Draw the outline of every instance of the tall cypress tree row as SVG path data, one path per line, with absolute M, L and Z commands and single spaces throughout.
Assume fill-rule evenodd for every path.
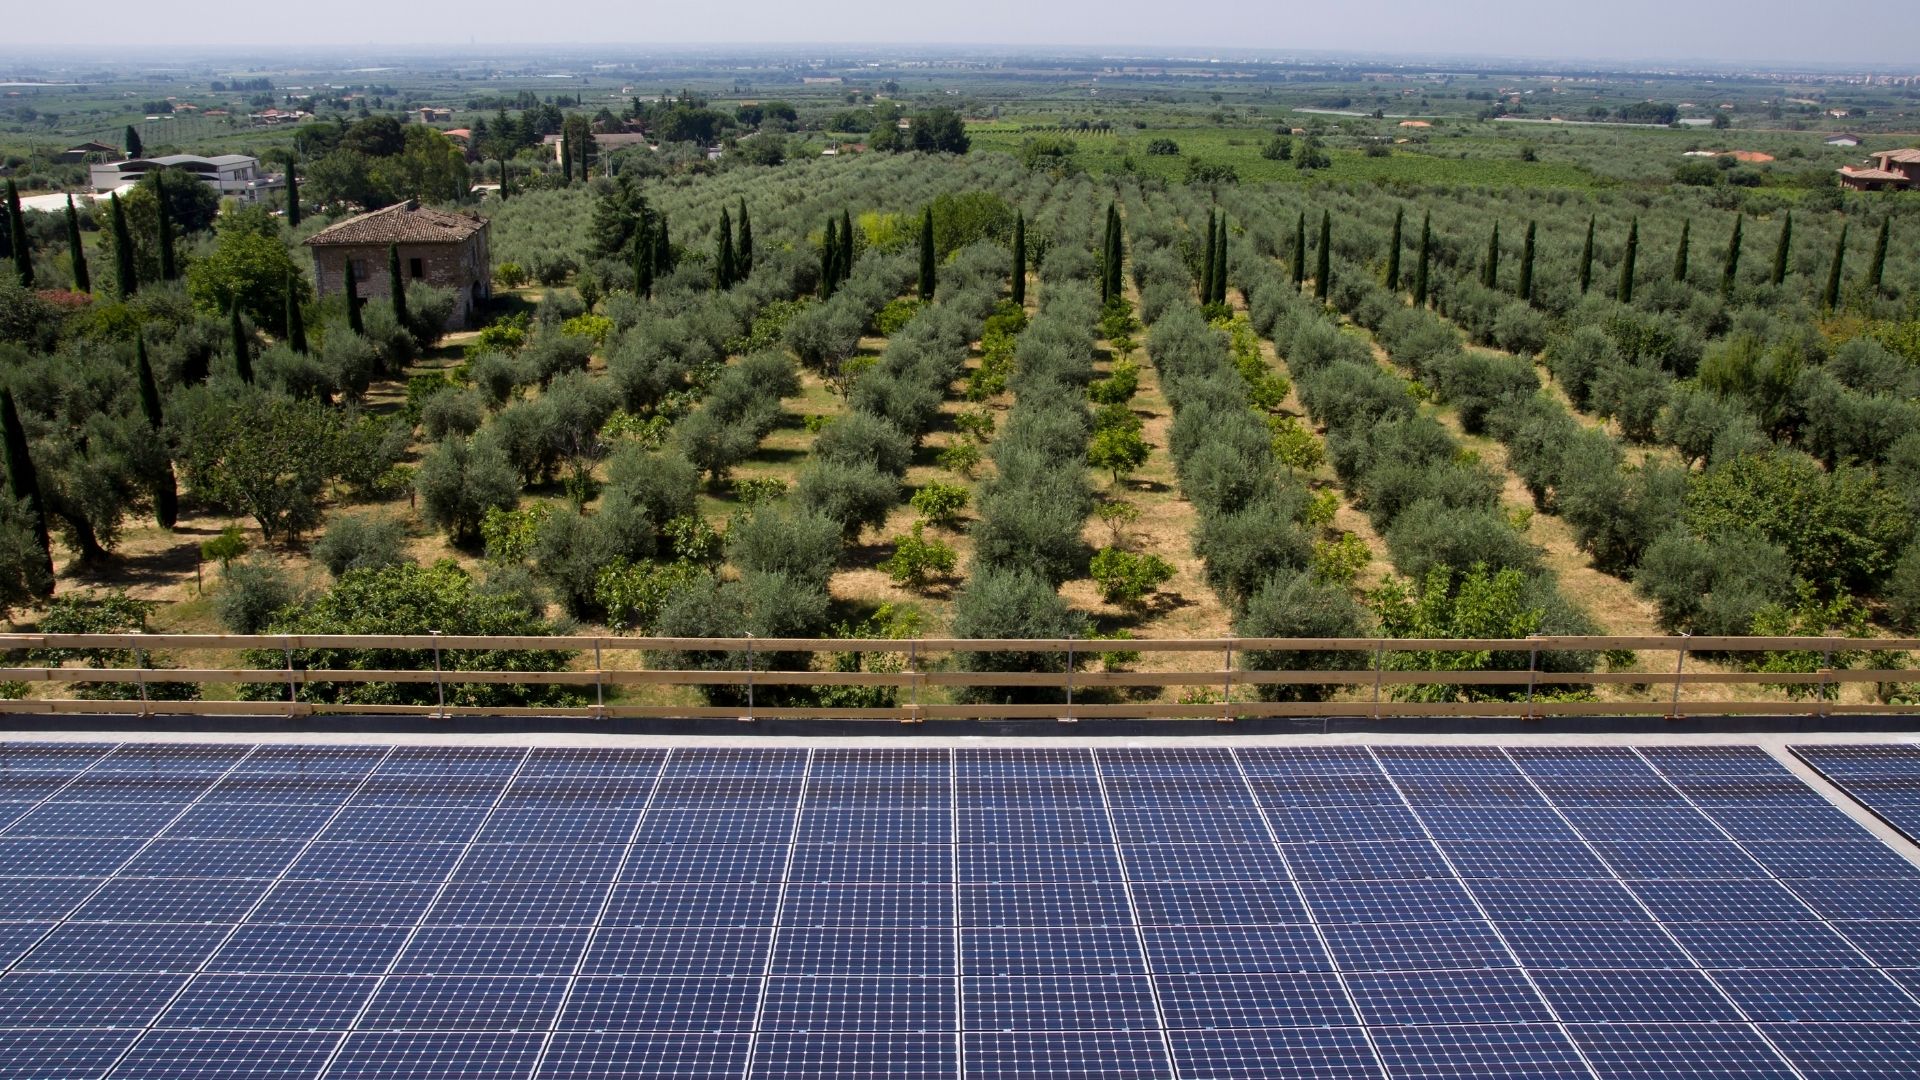
M 1320 231 L 1315 280 L 1315 297 L 1323 302 L 1328 299 L 1330 288 L 1331 269 L 1330 258 L 1330 211 L 1324 210 Z
M 1790 209 L 1785 214 L 1782 228 L 1778 238 L 1770 282 L 1777 287 L 1783 283 L 1788 271 L 1791 251 L 1792 221 Z
M 249 336 L 242 319 L 238 297 L 229 302 L 230 320 L 230 344 L 238 377 L 245 383 L 252 384 L 253 376 Z
M 1011 274 L 1011 299 L 1017 305 L 1024 305 L 1026 292 L 1026 231 L 1023 211 L 1017 211 L 1013 240 Z
M 20 285 L 25 288 L 31 288 L 36 284 L 31 255 L 30 239 L 26 228 L 15 181 L 9 178 L 6 188 L 8 228 L 10 253 Z
M 175 240 L 168 200 L 165 193 L 165 185 L 160 185 L 155 188 L 157 215 L 158 249 L 160 268 L 160 276 L 163 281 L 171 281 L 177 277 L 177 267 L 175 255 Z
M 1630 228 L 1620 269 L 1617 297 L 1622 304 L 1631 304 L 1633 297 L 1638 242 L 1637 229 L 1637 216 L 1630 221 Z
M 76 210 L 70 194 L 66 202 L 65 218 L 69 247 L 69 254 L 75 292 L 91 293 L 90 275 L 87 263 L 81 231 Z
M 0 387 L 0 444 L 4 449 L 5 462 L 12 498 L 26 503 L 33 520 L 36 541 L 44 564 L 45 574 L 42 596 L 52 596 L 54 569 L 49 531 L 36 472 L 31 460 L 26 434 L 19 418 L 11 389 Z
M 1890 230 L 1891 216 L 1883 218 L 1882 224 L 1878 232 L 1869 267 L 1867 283 L 1870 288 L 1877 291 L 1881 288 L 1885 262 L 1890 240 Z
M 136 372 L 143 414 L 157 440 L 164 427 L 164 414 L 156 379 L 150 365 L 144 345 L 144 338 L 136 332 Z M 153 493 L 156 521 L 161 527 L 171 529 L 177 522 L 178 510 L 177 483 L 170 458 L 166 463 L 166 475 L 155 479 Z
M 409 320 L 404 280 L 402 276 L 400 259 L 397 243 L 389 243 L 388 266 L 391 308 L 397 325 L 403 329 L 409 325 Z
M 309 348 L 304 323 L 304 316 L 294 274 L 287 275 L 285 291 L 286 309 L 286 320 L 288 329 L 287 340 L 290 348 L 301 354 L 308 354 Z
M 1219 217 L 1217 228 L 1218 238 L 1215 246 L 1214 293 L 1211 302 L 1217 305 L 1224 305 L 1227 301 L 1228 277 L 1228 239 L 1227 224 L 1224 212 Z
M 287 186 L 286 209 L 287 222 L 291 228 L 298 228 L 301 221 L 301 209 L 297 176 L 296 159 L 288 158 L 286 178 Z
M 672 272 L 674 268 L 674 259 L 669 231 L 669 221 L 665 213 L 659 215 L 654 235 L 654 276 L 656 280 Z
M 1591 282 L 1595 235 L 1595 218 L 1590 215 L 1589 224 L 1587 229 L 1580 259 L 1579 284 L 1581 294 L 1585 295 L 1589 290 Z
M 1210 208 L 1206 224 L 1206 238 L 1202 262 L 1203 262 L 1200 286 L 1200 299 L 1202 304 L 1211 303 L 1214 289 L 1215 255 L 1215 246 L 1217 242 L 1216 221 L 1216 212 Z
M 1403 240 L 1402 236 L 1404 216 L 1404 206 L 1396 209 L 1387 256 L 1385 279 L 1385 287 L 1390 292 L 1398 292 L 1400 285 L 1401 251 Z
M 1499 244 L 1499 225 L 1497 221 L 1492 226 L 1486 257 L 1482 269 L 1482 285 L 1489 289 L 1498 289 L 1498 280 L 1500 251 Z
M 1413 303 L 1416 308 L 1425 308 L 1428 299 L 1431 244 L 1431 216 L 1429 211 L 1423 217 L 1423 225 L 1418 249 L 1413 294 Z
M 111 221 L 114 239 L 117 286 L 119 297 L 124 300 L 134 295 L 138 286 L 132 243 L 123 205 L 117 197 L 117 193 L 110 196 Z
M 1738 214 L 1730 238 L 1724 261 L 1721 287 L 1724 295 L 1731 296 L 1737 284 L 1737 277 L 1741 253 L 1743 234 L 1744 214 Z
M 733 283 L 735 270 L 731 219 L 728 210 L 723 207 L 719 225 L 715 265 L 715 287 L 717 291 L 723 291 L 731 287 Z
M 1107 262 L 1105 279 L 1106 291 L 1110 298 L 1118 299 L 1124 296 L 1124 274 L 1125 252 L 1124 229 L 1117 210 L 1110 205 L 1112 228 L 1109 256 Z
M 1673 272 L 1673 281 L 1683 283 L 1688 279 L 1690 255 L 1690 219 L 1684 219 L 1681 233 L 1676 251 Z
M 1830 312 L 1839 307 L 1845 251 L 1850 223 L 1844 222 L 1838 237 L 1831 262 L 1823 297 L 1823 307 Z
M 567 186 L 571 184 L 573 167 L 572 141 L 571 133 L 563 127 L 560 137 L 559 143 L 562 180 L 562 185 Z
M 855 257 L 854 233 L 849 211 L 843 209 L 840 221 L 840 250 L 837 262 L 839 273 L 839 280 L 843 283 L 850 280 Z
M 751 223 L 744 197 L 740 197 L 739 204 L 739 224 L 736 257 L 736 271 L 739 279 L 744 279 L 750 276 L 753 268 L 753 239 Z
M 832 296 L 839 282 L 838 262 L 840 247 L 837 234 L 837 220 L 829 216 L 821 251 L 821 286 L 823 299 Z
M 930 204 L 923 212 L 920 242 L 920 259 L 918 289 L 919 296 L 922 301 L 932 301 L 936 290 L 936 266 L 933 213 Z
M 1306 221 L 1304 211 L 1298 214 L 1291 264 L 1291 277 L 1296 289 L 1302 286 L 1305 280 L 1306 234 Z
M 348 322 L 350 330 L 357 335 L 365 335 L 364 319 L 362 311 L 363 303 L 358 291 L 358 281 L 352 260 L 347 260 L 345 267 L 344 280 Z
M 1524 236 L 1517 292 L 1517 296 L 1524 302 L 1531 302 L 1533 294 L 1537 223 L 1530 219 Z

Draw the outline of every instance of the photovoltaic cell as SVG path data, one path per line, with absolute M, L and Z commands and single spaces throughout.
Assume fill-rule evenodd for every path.
M 114 747 L 0 746 L 0 1077 L 276 1076 L 483 1077 L 956 1077 L 964 1071 L 1021 1077 L 1379 1077 L 1505 1077 L 1790 1075 L 1771 1038 L 1805 1077 L 1920 1073 L 1920 896 L 1914 868 L 1754 747 L 1395 747 L 799 748 L 258 747 L 185 743 Z M 1824 766 L 1885 806 L 1920 805 L 1920 756 L 1899 746 L 1838 754 Z

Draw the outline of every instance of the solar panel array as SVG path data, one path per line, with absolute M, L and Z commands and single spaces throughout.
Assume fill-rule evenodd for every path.
M 394 1078 L 1171 1077 L 1180 1080 L 1309 1077 L 1888 1077 L 1920 1074 L 1920 872 L 1755 747 L 883 749 L 523 749 L 496 746 L 0 745 L 0 1077 Z
M 1916 843 L 1920 843 L 1920 745 L 1904 744 L 1828 744 L 1791 747 L 1793 753 L 1800 757 L 1846 794 Z

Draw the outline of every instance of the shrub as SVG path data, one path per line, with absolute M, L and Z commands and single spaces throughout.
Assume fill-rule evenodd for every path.
M 1056 584 L 1079 575 L 1085 568 L 1089 553 L 1080 532 L 1090 504 L 1083 489 L 1064 479 L 1060 483 L 1028 485 L 995 484 L 982 494 L 979 519 L 971 528 L 976 566 L 1026 570 Z
M 952 442 L 940 451 L 937 459 L 940 466 L 964 477 L 971 477 L 981 462 L 983 455 L 978 443 L 969 438 L 962 438 Z
M 518 357 L 521 367 L 533 381 L 544 386 L 564 372 L 585 372 L 591 359 L 593 344 L 590 339 L 557 329 L 544 329 L 534 337 Z
M 796 581 L 809 583 L 824 590 L 842 551 L 842 524 L 821 513 L 784 508 L 760 511 L 736 519 L 727 532 L 726 549 L 729 560 L 744 572 L 782 574 Z
M 708 408 L 695 412 L 682 421 L 676 428 L 681 453 L 709 477 L 709 486 L 717 489 L 724 483 L 734 466 L 752 456 L 758 447 L 762 435 L 750 421 L 727 418 L 720 410 Z
M 1305 534 L 1296 526 L 1292 510 L 1273 498 L 1255 501 L 1239 511 L 1203 517 L 1194 541 L 1194 553 L 1203 560 L 1206 581 L 1229 607 L 1237 609 L 1267 580 L 1277 574 L 1305 570 L 1311 563 L 1311 545 Z
M 1601 329 L 1584 325 L 1568 335 L 1554 340 L 1545 350 L 1545 359 L 1549 370 L 1576 407 L 1583 410 L 1590 408 L 1592 384 L 1602 370 L 1618 363 L 1619 354 L 1612 341 Z
M 935 576 L 945 577 L 951 574 L 957 564 L 957 557 L 953 548 L 941 540 L 924 537 L 924 522 L 915 522 L 909 534 L 890 538 L 895 550 L 881 565 L 895 584 L 921 589 Z
M 1755 615 L 1768 606 L 1791 602 L 1795 594 L 1792 564 L 1786 551 L 1756 536 L 1737 534 L 1720 537 L 1711 543 L 1675 529 L 1649 545 L 1633 578 L 1637 590 L 1655 604 L 1659 625 L 1668 632 L 1742 636 L 1751 632 Z
M 976 572 L 955 599 L 952 632 L 955 637 L 985 639 L 1083 637 L 1088 627 L 1084 615 L 1073 610 L 1045 579 L 1025 569 L 982 568 Z M 963 652 L 956 654 L 955 667 L 966 672 L 1064 672 L 1067 656 L 1060 652 L 1013 653 Z M 987 686 L 958 688 L 956 697 L 971 702 L 1055 701 L 1061 697 L 1059 690 Z
M 940 526 L 952 526 L 957 523 L 962 512 L 970 502 L 971 494 L 965 486 L 931 481 L 914 492 L 909 504 L 930 523 Z
M 522 509 L 489 508 L 482 518 L 480 534 L 486 561 L 499 565 L 519 564 L 531 557 L 540 526 L 553 511 L 552 503 L 539 502 Z
M 1893 568 L 1883 592 L 1888 623 L 1899 632 L 1910 634 L 1920 628 L 1920 545 L 1910 544 L 1903 552 Z
M 1091 400 L 1100 405 L 1123 405 L 1130 401 L 1137 391 L 1139 375 L 1138 365 L 1129 360 L 1118 360 L 1111 366 L 1109 377 L 1089 383 L 1088 392 Z
M 600 569 L 618 556 L 597 523 L 572 510 L 561 510 L 544 516 L 536 523 L 530 556 L 535 574 L 551 588 L 568 613 L 578 617 L 587 617 L 598 613 L 596 594 Z
M 799 507 L 816 512 L 838 524 L 844 537 L 851 541 L 866 527 L 878 527 L 884 523 L 890 509 L 899 501 L 901 484 L 895 476 L 882 472 L 869 463 L 853 464 L 821 460 L 800 475 L 795 487 L 794 500 Z
M 438 442 L 451 437 L 467 437 L 478 431 L 485 419 L 485 405 L 476 392 L 445 389 L 427 398 L 420 409 L 420 421 L 423 434 L 431 441 Z
M 1279 573 L 1269 578 L 1254 592 L 1235 621 L 1235 633 L 1240 636 L 1270 638 L 1356 638 L 1371 632 L 1366 612 L 1343 587 L 1322 582 L 1296 571 Z M 1241 653 L 1239 664 L 1250 671 L 1360 670 L 1370 662 L 1365 653 L 1333 651 L 1255 650 Z M 1262 701 L 1321 701 L 1331 697 L 1337 686 L 1308 683 L 1257 683 L 1256 692 Z
M 1110 428 L 1095 433 L 1088 449 L 1087 459 L 1090 466 L 1110 472 L 1115 486 L 1146 462 L 1149 455 L 1149 448 L 1138 430 L 1130 428 Z
M 902 297 L 890 301 L 873 316 L 873 325 L 877 336 L 891 338 L 907 325 L 921 310 L 921 302 L 915 297 Z
M 1782 547 L 1793 561 L 1794 571 L 1816 586 L 1822 596 L 1868 591 L 1891 567 L 1911 531 L 1912 517 L 1896 495 L 1880 483 L 1871 471 L 1846 466 L 1829 473 L 1806 455 L 1777 449 L 1771 453 L 1744 455 L 1713 465 L 1689 486 L 1686 505 L 1686 525 L 1697 535 L 1712 539 L 1732 533 L 1751 533 Z
M 1106 602 L 1131 607 L 1143 606 L 1147 596 L 1173 577 L 1175 570 L 1171 564 L 1157 555 L 1131 552 L 1118 547 L 1102 547 L 1094 553 L 1090 566 L 1091 575 Z
M 1450 362 L 1438 368 L 1435 373 L 1436 388 L 1444 399 L 1458 406 L 1462 427 L 1470 434 L 1485 434 L 1488 416 L 1497 408 L 1511 400 L 1528 398 L 1538 390 L 1538 379 L 1531 365 L 1523 361 L 1475 352 L 1462 352 L 1455 355 Z
M 1371 553 L 1368 545 L 1355 534 L 1343 532 L 1336 540 L 1316 541 L 1313 546 L 1312 571 L 1315 580 L 1326 584 L 1346 587 L 1352 585 L 1359 573 L 1371 560 Z
M 264 632 L 278 612 L 296 599 L 296 592 L 291 582 L 279 566 L 269 560 L 257 557 L 230 563 L 223 569 L 220 584 L 213 596 L 212 603 L 216 617 L 228 632 L 238 634 L 256 634 Z
M 352 569 L 375 569 L 407 562 L 403 549 L 405 537 L 404 525 L 399 519 L 391 516 L 352 515 L 335 518 L 322 536 L 312 547 L 312 555 L 335 579 Z
M 453 543 L 466 546 L 478 539 L 480 524 L 488 508 L 511 509 L 518 500 L 520 488 L 517 476 L 503 453 L 491 444 L 459 439 L 447 439 L 427 453 L 414 479 L 423 518 L 430 524 L 447 532 Z
M 599 570 L 593 601 L 604 614 L 609 625 L 620 630 L 648 633 L 654 629 L 662 607 L 676 591 L 694 585 L 706 577 L 706 572 L 695 564 L 679 561 L 665 563 L 649 561 L 630 562 L 623 558 L 617 558 Z
M 613 488 L 625 494 L 636 510 L 658 526 L 672 520 L 694 515 L 699 484 L 699 471 L 685 458 L 672 452 L 651 452 L 636 446 L 624 448 L 614 455 L 609 464 L 609 479 Z
M 1531 357 L 1541 352 L 1547 343 L 1549 327 L 1545 316 L 1528 304 L 1516 301 L 1501 308 L 1493 324 L 1493 337 L 1502 349 Z
M 895 425 L 884 419 L 857 411 L 846 414 L 823 427 L 815 442 L 815 454 L 821 460 L 850 465 L 869 464 L 890 475 L 903 477 L 914 456 L 912 440 Z
M 1436 569 L 1461 570 L 1478 565 L 1495 574 L 1509 570 L 1530 575 L 1540 567 L 1540 554 L 1498 509 L 1450 507 L 1430 498 L 1416 503 L 1399 517 L 1386 537 L 1396 566 L 1404 573 L 1417 580 L 1424 580 Z
M 1667 376 L 1655 369 L 1625 362 L 1618 362 L 1605 367 L 1595 375 L 1590 390 L 1592 406 L 1601 416 L 1618 421 L 1624 435 L 1634 442 L 1649 442 L 1654 438 L 1658 416 L 1666 405 L 1671 383 Z
M 654 632 L 665 637 L 814 637 L 827 628 L 828 597 L 823 591 L 780 574 L 754 573 L 727 583 L 703 574 L 674 591 L 661 606 Z M 749 669 L 747 652 L 673 652 L 649 659 L 650 664 L 681 670 L 733 671 Z M 756 651 L 750 655 L 752 670 L 806 670 L 811 662 L 809 654 Z M 704 697 L 713 705 L 741 705 L 747 701 L 748 690 L 743 686 L 711 685 L 700 688 Z M 762 686 L 753 691 L 755 703 L 772 705 L 792 702 L 805 688 Z
M 1492 570 L 1480 564 L 1460 570 L 1436 563 L 1411 585 L 1391 580 L 1368 597 L 1385 635 L 1396 638 L 1524 638 L 1543 629 L 1547 610 L 1527 575 L 1516 569 Z M 1395 670 L 1512 670 L 1532 663 L 1528 649 L 1506 651 L 1427 650 L 1386 654 L 1386 666 Z M 1400 700 L 1435 701 L 1503 699 L 1524 692 L 1524 688 L 1428 684 L 1413 684 L 1394 689 L 1394 696 Z

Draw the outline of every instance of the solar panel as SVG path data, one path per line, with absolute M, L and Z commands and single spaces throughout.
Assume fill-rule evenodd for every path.
M 1920 1070 L 1920 896 L 1913 867 L 1755 748 L 1216 746 L 698 748 L 278 746 L 186 743 L 0 750 L 0 780 L 35 779 L 44 802 L 0 799 L 0 1076 L 592 1077 L 1049 1076 L 1206 1078 L 1911 1075 Z M 1841 755 L 1828 764 L 1862 791 L 1898 806 L 1920 768 L 1900 749 Z

